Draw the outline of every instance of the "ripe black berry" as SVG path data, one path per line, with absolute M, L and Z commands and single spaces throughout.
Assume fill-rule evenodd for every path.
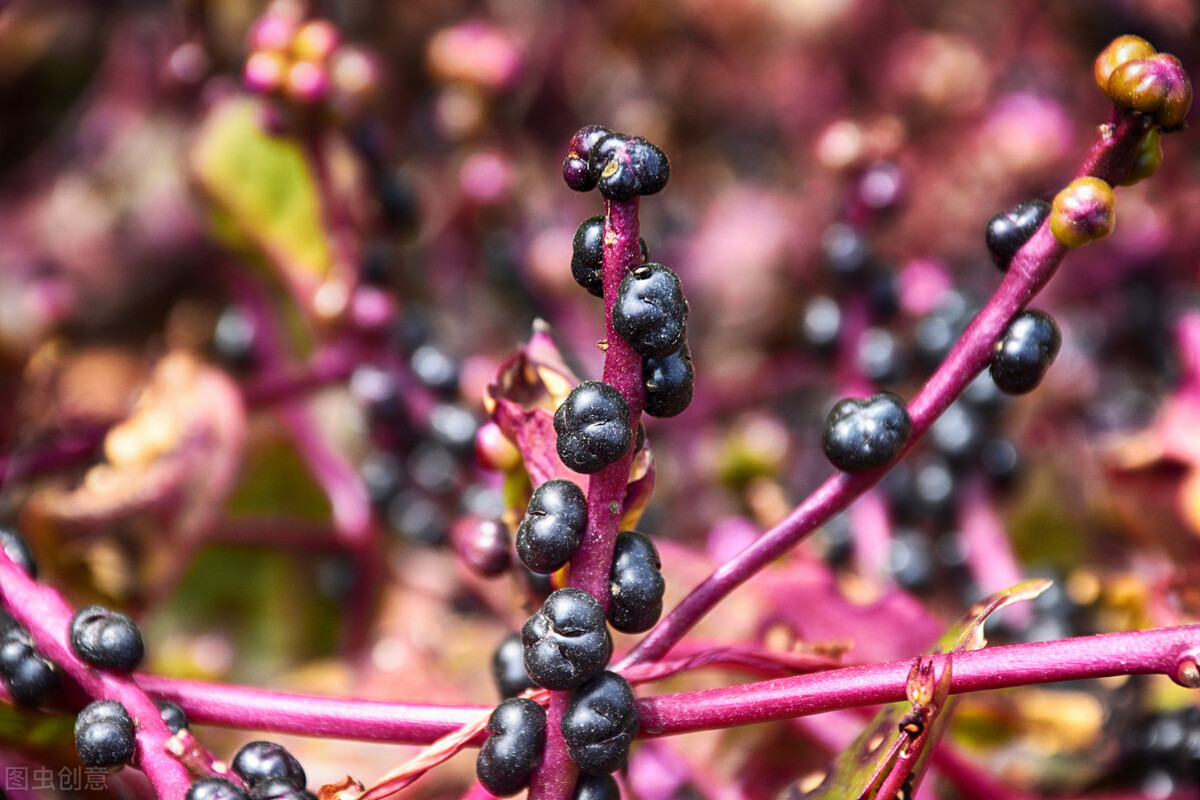
M 184 711 L 177 705 L 168 701 L 157 701 L 156 704 L 160 711 L 160 715 L 167 727 L 172 733 L 176 733 L 188 727 L 188 720 Z
M 827 228 L 822 238 L 822 250 L 825 261 L 829 269 L 838 279 L 847 283 L 855 283 L 870 267 L 872 260 L 870 248 L 864 237 L 847 224 L 835 223 Z
M 841 309 L 836 300 L 826 296 L 816 296 L 809 301 L 803 312 L 800 332 L 804 342 L 807 346 L 822 354 L 831 352 L 836 344 L 841 329 L 842 321 Z
M 843 399 L 834 406 L 826 421 L 823 438 L 823 448 L 827 457 L 836 468 L 848 472 L 859 472 L 885 466 L 897 457 L 907 442 L 913 425 L 901 398 L 889 392 L 880 392 L 867 399 Z
M 629 410 L 624 397 L 611 385 L 597 381 L 586 381 L 576 386 L 555 412 L 554 425 L 557 436 L 556 446 L 559 457 L 568 468 L 584 474 L 595 473 L 622 457 L 629 449 L 633 438 L 629 420 Z
M 641 265 L 626 275 L 619 284 L 618 293 L 612 312 L 613 327 L 629 344 L 634 351 L 645 357 L 662 358 L 678 350 L 685 340 L 688 308 L 679 279 L 673 270 L 660 264 L 650 263 Z
M 1053 318 L 1041 311 L 1032 310 L 1023 312 L 1012 321 L 1001 338 L 996 344 L 990 367 L 990 374 L 998 388 L 1009 394 L 1025 394 L 1037 387 L 1061 347 L 1061 333 Z
M 578 227 L 574 236 L 571 266 L 572 274 L 576 282 L 591 294 L 597 297 L 603 297 L 602 263 L 603 258 L 604 216 L 596 216 L 584 220 Z M 639 237 L 642 260 L 643 264 L 649 258 L 645 241 Z
M 987 223 L 985 237 L 987 247 L 995 264 L 1002 270 L 1007 270 L 1012 259 L 1020 248 L 1028 242 L 1049 216 L 1052 206 L 1042 199 L 1031 199 L 1022 202 L 1005 211 L 996 214 Z
M 481 784 L 491 793 L 500 796 L 509 796 L 517 793 L 527 784 L 533 771 L 541 761 L 546 737 L 546 711 L 531 699 L 513 698 L 503 702 L 493 711 L 486 729 L 491 735 L 486 739 L 477 759 L 476 774 Z
M 98 701 L 90 704 L 80 712 L 75 725 L 75 744 L 78 755 L 85 766 L 106 768 L 120 766 L 132 758 L 135 749 L 134 722 L 122 704 L 115 701 Z
M 610 774 L 596 775 L 583 774 L 578 777 L 573 795 L 571 800 L 620 800 L 619 788 L 615 780 Z
M 525 516 L 517 530 L 516 545 L 519 558 L 531 571 L 541 574 L 551 574 L 567 563 L 575 551 L 586 529 L 587 523 L 586 497 L 581 489 L 570 480 L 556 479 L 541 484 L 533 493 Z
M 904 354 L 901 346 L 896 337 L 884 328 L 872 327 L 864 331 L 859 341 L 856 357 L 857 366 L 864 376 L 870 381 L 877 384 L 890 384 L 903 379 L 906 369 Z
M 589 152 L 588 161 L 589 178 L 605 198 L 611 201 L 622 202 L 630 200 L 637 196 L 654 194 L 663 189 L 670 178 L 669 160 L 663 151 L 642 137 L 628 137 L 621 134 L 611 133 L 594 143 Z
M 13 529 L 6 527 L 0 527 L 0 546 L 7 557 L 11 560 L 31 577 L 36 578 L 37 572 L 36 564 L 31 551 L 23 537 Z
M 142 661 L 144 649 L 141 633 L 131 618 L 97 605 L 81 608 L 73 617 L 70 629 L 71 647 L 80 658 L 95 666 L 120 672 L 130 672 Z
M 662 612 L 665 581 L 660 571 L 661 561 L 653 542 L 647 537 L 635 531 L 624 531 L 617 535 L 610 575 L 610 596 L 609 621 L 616 630 L 627 633 L 639 633 L 650 629 L 658 620 Z
M 262 782 L 252 788 L 250 794 L 250 800 L 316 800 L 316 796 L 302 788 L 295 787 L 288 778 L 272 778 Z
M 576 132 L 571 141 L 568 153 L 563 163 L 563 177 L 568 186 L 575 191 L 586 192 L 596 187 L 596 180 L 591 174 L 589 167 L 589 157 L 592 149 L 599 140 L 611 135 L 611 131 L 599 125 L 588 125 Z
M 624 765 L 632 742 L 639 728 L 639 717 L 632 688 L 624 678 L 610 671 L 604 671 L 581 685 L 572 695 L 561 722 L 561 729 L 569 756 L 582 772 L 592 774 L 605 774 L 613 772 Z
M 975 457 L 982 445 L 986 429 L 982 418 L 964 402 L 959 401 L 951 404 L 933 424 L 929 432 L 931 443 L 937 451 L 952 461 L 958 462 Z
M 15 624 L 0 635 L 0 674 L 13 701 L 19 705 L 34 706 L 42 704 L 61 684 L 61 675 L 56 665 L 38 653 L 27 630 Z
M 247 800 L 246 794 L 231 782 L 225 779 L 216 777 L 209 777 L 196 781 L 190 786 L 186 795 L 186 800 Z
M 565 690 L 575 688 L 602 670 L 610 658 L 612 644 L 601 605 L 590 594 L 575 588 L 565 588 L 552 592 L 541 609 L 529 618 L 522 629 L 523 659 L 529 677 L 540 686 L 554 690 Z
M 517 696 L 527 689 L 535 688 L 535 684 L 529 678 L 524 666 L 522 641 L 520 633 L 514 633 L 502 640 L 492 657 L 492 674 L 501 697 L 505 699 Z
M 689 348 L 686 341 L 676 352 L 661 358 L 644 358 L 642 366 L 642 376 L 646 390 L 645 412 L 651 416 L 662 418 L 675 416 L 685 410 L 693 399 L 694 391 L 694 369 Z
M 305 771 L 295 757 L 281 745 L 267 741 L 254 741 L 242 747 L 235 756 L 231 765 L 232 770 L 253 790 L 259 785 L 274 779 L 281 779 L 290 783 L 293 788 L 303 789 L 307 782 Z

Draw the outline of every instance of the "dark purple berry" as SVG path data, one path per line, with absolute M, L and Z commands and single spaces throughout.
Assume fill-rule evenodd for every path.
M 608 201 L 624 202 L 639 196 L 657 193 L 664 188 L 670 177 L 670 166 L 667 157 L 663 151 L 642 137 L 628 137 L 621 134 L 612 133 L 596 141 L 590 150 L 588 161 L 589 178 Z
M 651 416 L 665 418 L 678 415 L 690 405 L 694 394 L 694 369 L 689 347 L 686 342 L 675 352 L 662 358 L 644 358 L 642 366 L 642 375 L 645 387 L 645 412 Z
M 598 601 L 586 592 L 573 588 L 563 588 L 552 593 L 538 612 L 531 616 L 522 629 L 523 659 L 528 675 L 537 685 L 554 690 L 572 689 L 603 670 L 611 655 L 612 641 L 607 629 L 604 612 Z
M 522 641 L 520 633 L 514 633 L 502 640 L 493 655 L 491 666 L 494 679 L 501 697 L 505 699 L 516 696 L 528 689 L 534 688 L 535 684 L 529 678 L 524 666 Z
M 662 612 L 665 581 L 660 571 L 661 562 L 653 541 L 637 531 L 623 531 L 617 536 L 610 576 L 610 604 L 608 618 L 614 629 L 627 633 L 639 633 L 650 629 L 658 620 Z
M 185 800 L 247 800 L 246 794 L 230 781 L 217 777 L 207 777 L 194 782 L 189 788 Z
M 589 156 L 596 142 L 612 134 L 610 130 L 598 125 L 588 125 L 576 132 L 571 140 L 568 153 L 563 162 L 563 177 L 568 186 L 575 191 L 586 192 L 596 187 L 596 181 L 589 171 Z
M 626 275 L 619 284 L 618 293 L 612 312 L 613 327 L 629 344 L 633 350 L 644 357 L 662 358 L 678 350 L 685 340 L 688 308 L 679 279 L 674 271 L 660 264 L 650 263 L 641 265 Z
M 541 761 L 545 743 L 547 721 L 545 710 L 534 701 L 523 698 L 513 698 L 500 703 L 490 717 L 486 730 L 490 734 L 483 744 L 476 763 L 476 774 L 481 784 L 491 793 L 500 796 L 514 795 L 526 786 L 533 771 Z
M 996 214 L 987 223 L 985 237 L 987 247 L 995 264 L 1002 270 L 1007 271 L 1012 259 L 1020 248 L 1029 241 L 1049 216 L 1051 211 L 1051 205 L 1042 199 L 1031 199 L 1022 202 L 1005 211 Z
M 509 534 L 507 526 L 501 521 L 468 514 L 455 522 L 450 531 L 450 542 L 460 562 L 473 572 L 483 577 L 494 577 L 504 573 L 511 563 Z
M 61 675 L 56 665 L 38 653 L 27 630 L 15 623 L 0 636 L 0 674 L 11 697 L 16 704 L 33 707 L 40 705 L 61 685 Z
M 990 367 L 990 374 L 997 387 L 1007 394 L 1023 394 L 1031 391 L 1038 386 L 1061 346 L 1061 333 L 1053 318 L 1044 312 L 1033 310 L 1021 312 L 1010 324 L 1001 338 L 996 344 Z
M 177 704 L 167 701 L 157 701 L 156 704 L 159 709 L 161 717 L 169 730 L 173 733 L 177 733 L 182 730 L 188 728 L 188 720 L 184 711 Z
M 602 263 L 603 258 L 604 216 L 596 216 L 584 220 L 577 229 L 573 241 L 573 248 L 571 264 L 572 275 L 577 283 L 595 297 L 603 297 Z M 639 237 L 642 264 L 648 260 L 648 252 L 645 241 Z
M 867 399 L 843 399 L 836 404 L 827 417 L 823 438 L 823 448 L 826 456 L 835 467 L 846 472 L 859 472 L 886 466 L 898 456 L 906 444 L 911 432 L 912 423 L 902 399 L 889 392 L 880 392 Z
M 586 529 L 587 523 L 586 497 L 581 489 L 570 480 L 557 479 L 544 482 L 533 492 L 524 518 L 517 529 L 516 548 L 522 563 L 533 572 L 546 575 L 555 572 L 567 563 L 575 551 Z
M 577 779 L 572 800 L 620 800 L 620 791 L 615 779 L 610 774 L 596 775 L 581 774 Z
M 848 224 L 836 223 L 827 228 L 822 238 L 822 251 L 826 265 L 839 280 L 848 283 L 854 283 L 865 274 L 872 262 L 872 255 L 869 246 L 864 237 Z
M 4 526 L 0 526 L 0 546 L 3 550 L 5 555 L 32 578 L 36 578 L 37 574 L 36 562 L 28 545 L 22 536 L 14 529 Z
M 801 326 L 801 335 L 805 344 L 817 352 L 824 354 L 832 352 L 836 345 L 841 330 L 842 316 L 840 307 L 834 299 L 826 296 L 818 296 L 810 299 L 803 312 Z
M 84 708 L 77 718 L 75 726 L 75 744 L 77 753 L 85 766 L 107 768 L 120 766 L 131 759 L 134 754 L 135 744 L 133 720 L 121 703 L 114 701 L 96 701 Z
M 316 800 L 316 796 L 302 788 L 298 788 L 285 778 L 272 778 L 262 782 L 252 788 L 250 794 L 250 800 Z
M 884 328 L 872 327 L 864 331 L 859 341 L 856 360 L 858 368 L 869 381 L 878 384 L 894 383 L 904 378 L 906 367 L 903 350 L 896 338 Z
M 961 462 L 975 457 L 982 445 L 986 430 L 982 419 L 964 402 L 959 401 L 951 404 L 933 424 L 930 428 L 929 433 L 931 443 L 938 452 L 954 462 Z
M 632 688 L 624 678 L 610 671 L 604 671 L 584 683 L 572 694 L 561 722 L 561 729 L 569 756 L 582 772 L 589 774 L 603 774 L 612 773 L 624 765 L 632 742 L 639 728 L 639 717 Z
M 587 381 L 575 386 L 554 414 L 554 426 L 557 436 L 556 446 L 559 457 L 568 468 L 580 473 L 588 474 L 595 473 L 624 456 L 629 449 L 633 439 L 627 403 L 618 390 L 609 384 L 598 381 Z
M 81 659 L 95 666 L 119 672 L 130 672 L 139 665 L 145 652 L 140 631 L 132 619 L 123 614 L 111 611 L 101 606 L 94 605 L 78 610 L 71 621 L 70 640 L 72 648 Z
M 242 747 L 235 756 L 231 765 L 232 770 L 253 790 L 258 785 L 274 779 L 281 779 L 298 789 L 303 789 L 307 782 L 305 771 L 295 757 L 281 745 L 267 741 L 254 741 Z

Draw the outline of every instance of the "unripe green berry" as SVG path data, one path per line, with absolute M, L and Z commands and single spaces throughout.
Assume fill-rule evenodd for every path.
M 1049 221 L 1052 233 L 1060 243 L 1069 248 L 1079 247 L 1107 236 L 1112 232 L 1115 224 L 1115 196 L 1110 185 L 1096 177 L 1083 177 L 1075 180 L 1055 196 Z
M 1155 48 L 1143 38 L 1132 35 L 1124 35 L 1113 40 L 1100 54 L 1097 58 L 1094 65 L 1094 74 L 1099 89 L 1112 99 L 1109 93 L 1109 80 L 1116 69 L 1129 61 L 1147 58 L 1156 54 Z
M 1140 143 L 1127 176 L 1120 182 L 1120 186 L 1131 186 L 1155 174 L 1161 166 L 1163 159 L 1163 153 L 1161 143 L 1161 133 L 1159 128 L 1153 127 L 1145 135 Z
M 1172 55 L 1163 53 L 1149 57 L 1125 62 L 1114 70 L 1109 80 L 1107 94 L 1118 106 L 1142 113 L 1153 118 L 1156 124 L 1167 129 L 1174 129 L 1183 123 L 1192 101 L 1192 92 L 1190 80 L 1178 59 Z

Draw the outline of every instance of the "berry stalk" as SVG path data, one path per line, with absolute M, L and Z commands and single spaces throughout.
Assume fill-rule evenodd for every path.
M 907 408 L 912 422 L 911 435 L 900 457 L 918 440 L 990 360 L 993 346 L 1012 321 L 1054 274 L 1068 248 L 1058 241 L 1048 225 L 1042 225 L 1032 238 L 1017 252 L 1001 285 L 959 339 L 952 350 Z M 839 472 L 826 480 L 785 519 L 703 581 L 626 656 L 618 667 L 661 658 L 720 600 L 876 484 L 888 472 L 886 467 L 852 474 Z M 1110 122 L 1103 126 L 1078 175 L 1096 177 L 1116 186 L 1129 174 L 1149 122 L 1142 116 L 1115 108 Z
M 79 685 L 86 694 L 96 700 L 110 700 L 120 702 L 136 724 L 134 764 L 149 778 L 161 800 L 183 800 L 190 783 L 187 769 L 166 751 L 165 744 L 172 735 L 153 700 L 130 678 L 107 670 L 99 670 L 85 663 L 76 656 L 67 637 L 74 612 L 54 589 L 38 584 L 0 550 L 0 600 L 7 611 L 28 630 L 38 651 L 56 664 Z
M 639 235 L 638 198 L 625 201 L 605 200 L 602 279 L 605 305 L 606 341 L 603 381 L 617 389 L 628 404 L 630 429 L 636 432 L 645 403 L 645 390 L 642 379 L 642 359 L 613 327 L 613 310 L 622 278 L 642 261 Z M 571 560 L 570 586 L 589 592 L 607 612 L 609 605 L 609 579 L 621 509 L 632 462 L 634 446 L 626 454 L 591 476 L 587 494 L 588 521 L 586 530 Z M 530 800 L 567 800 L 574 786 L 577 770 L 568 755 L 561 731 L 561 722 L 569 697 L 569 692 L 553 692 L 548 710 L 546 741 L 542 763 L 535 772 L 530 783 Z

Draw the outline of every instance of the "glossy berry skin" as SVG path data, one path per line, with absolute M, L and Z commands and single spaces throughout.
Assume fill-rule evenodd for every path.
M 608 774 L 620 769 L 626 761 L 631 744 L 639 728 L 640 721 L 632 689 L 625 679 L 613 672 L 604 671 L 583 684 L 572 694 L 561 722 L 561 729 L 569 756 L 582 772 L 589 774 Z
M 10 696 L 16 704 L 30 707 L 42 704 L 61 684 L 61 675 L 57 666 L 37 652 L 28 631 L 15 624 L 0 636 L 0 672 Z
M 225 779 L 216 777 L 208 777 L 195 782 L 190 786 L 186 795 L 186 800 L 247 800 L 247 795 L 231 782 Z
M 1038 386 L 1061 346 L 1061 333 L 1053 318 L 1041 311 L 1032 310 L 1023 312 L 1014 319 L 996 345 L 990 367 L 991 377 L 999 389 L 1009 394 L 1023 394 L 1031 391 Z
M 0 547 L 8 558 L 16 564 L 28 575 L 34 579 L 37 575 L 36 564 L 31 551 L 23 537 L 13 529 L 6 527 L 0 527 Z
M 835 467 L 846 472 L 859 472 L 886 466 L 898 456 L 909 439 L 912 424 L 902 399 L 889 392 L 880 392 L 867 399 L 843 399 L 836 404 L 827 417 L 823 438 L 824 453 Z
M 644 411 L 649 415 L 660 418 L 673 417 L 683 412 L 690 404 L 694 395 L 694 369 L 689 347 L 685 341 L 679 350 L 663 358 L 643 358 L 642 375 L 646 394 Z
M 1159 53 L 1148 57 L 1127 61 L 1115 68 L 1109 79 L 1106 93 L 1116 105 L 1152 117 L 1156 124 L 1167 130 L 1177 129 L 1184 122 L 1192 102 L 1192 90 L 1189 78 L 1178 58 L 1168 53 Z
M 608 618 L 614 629 L 627 633 L 639 633 L 650 629 L 658 620 L 662 612 L 665 581 L 661 573 L 661 561 L 653 542 L 647 537 L 635 531 L 623 531 L 617 536 L 610 576 L 610 603 Z
M 613 327 L 629 344 L 633 350 L 644 357 L 662 358 L 678 350 L 685 340 L 688 308 L 679 279 L 673 270 L 660 264 L 643 264 L 624 276 L 619 285 L 617 298 L 612 310 Z
M 663 151 L 642 137 L 628 137 L 621 134 L 613 133 L 596 141 L 590 150 L 588 160 L 589 177 L 607 200 L 617 202 L 626 202 L 638 196 L 654 194 L 662 190 L 668 182 L 670 175 L 669 161 Z
M 476 762 L 476 774 L 481 784 L 491 793 L 500 796 L 514 795 L 526 786 L 533 771 L 541 761 L 545 743 L 547 722 L 545 709 L 535 702 L 524 698 L 513 698 L 503 702 L 493 711 L 486 729 L 491 735 L 485 740 Z
M 602 139 L 613 134 L 610 130 L 598 125 L 588 125 L 576 132 L 571 141 L 568 153 L 564 160 L 562 170 L 564 180 L 570 189 L 581 192 L 591 191 L 596 185 L 596 180 L 591 174 L 589 167 L 589 156 L 596 143 Z
M 543 483 L 533 492 L 524 518 L 517 529 L 516 544 L 518 555 L 527 568 L 538 574 L 551 574 L 566 564 L 574 553 L 586 529 L 587 523 L 586 497 L 578 485 L 566 479 L 555 479 Z
M 582 774 L 578 777 L 573 795 L 571 800 L 620 800 L 620 792 L 616 781 L 611 774 L 597 775 Z
M 573 241 L 571 268 L 574 281 L 595 297 L 603 297 L 602 263 L 603 257 L 604 216 L 596 216 L 584 220 L 577 229 Z M 648 252 L 645 241 L 639 237 L 642 262 L 647 262 Z
M 188 728 L 188 720 L 184 711 L 177 705 L 168 701 L 157 701 L 156 704 L 159 709 L 161 717 L 169 730 L 173 733 L 177 733 L 182 730 Z
M 140 631 L 131 618 L 97 605 L 81 608 L 73 617 L 70 629 L 70 640 L 72 648 L 79 657 L 94 666 L 119 672 L 130 672 L 140 664 L 144 654 L 144 647 Z
M 520 633 L 514 633 L 502 640 L 493 655 L 491 664 L 492 674 L 501 697 L 505 699 L 514 697 L 535 686 L 526 672 L 523 660 L 523 647 Z
M 595 473 L 622 457 L 629 450 L 633 437 L 629 421 L 629 410 L 625 399 L 615 387 L 599 381 L 587 381 L 575 386 L 554 414 L 554 427 L 557 434 L 556 446 L 559 457 L 568 468 L 583 474 Z
M 316 796 L 302 788 L 298 788 L 285 778 L 273 778 L 264 781 L 251 789 L 250 800 L 316 800 Z
M 1022 202 L 1005 211 L 998 213 L 990 219 L 986 226 L 985 239 L 987 247 L 996 266 L 1006 271 L 1017 251 L 1028 242 L 1049 216 L 1051 211 L 1051 205 L 1044 200 L 1033 198 Z
M 74 731 L 76 751 L 85 766 L 106 768 L 119 766 L 130 760 L 135 753 L 134 722 L 123 705 L 115 701 L 96 701 L 84 708 L 77 718 Z
M 1114 71 L 1123 64 L 1130 61 L 1147 58 L 1156 54 L 1156 49 L 1147 41 L 1140 37 L 1132 35 L 1124 35 L 1116 38 L 1100 53 L 1094 64 L 1094 74 L 1097 84 L 1101 91 L 1107 94 L 1110 79 Z
M 576 588 L 564 588 L 551 593 L 539 611 L 529 618 L 522 629 L 523 659 L 528 676 L 538 685 L 553 690 L 573 689 L 603 670 L 611 655 L 612 641 L 607 629 L 604 612 L 599 603 L 589 594 Z
M 291 784 L 294 788 L 303 789 L 307 782 L 305 771 L 296 758 L 281 745 L 267 741 L 254 741 L 242 747 L 235 756 L 231 764 L 232 770 L 253 790 L 260 784 L 276 779 L 281 779 Z

